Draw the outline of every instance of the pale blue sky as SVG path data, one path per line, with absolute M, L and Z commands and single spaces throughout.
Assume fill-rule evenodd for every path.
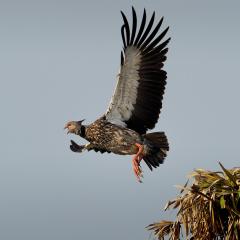
M 173 217 L 161 210 L 167 201 L 175 196 L 176 190 L 173 185 L 185 183 L 187 174 L 195 168 L 219 169 L 217 162 L 220 161 L 228 168 L 239 165 L 240 80 L 239 76 L 240 62 L 239 1 L 208 0 L 196 1 L 189 0 L 177 1 L 150 0 L 118 1 L 23 1 L 0 1 L 0 107 L 1 111 L 0 138 L 0 240 L 38 240 L 121 239 L 148 239 L 149 233 L 144 229 L 146 225 L 158 220 Z M 119 68 L 121 43 L 120 29 L 122 22 L 120 10 L 131 16 L 131 5 L 134 5 L 139 17 L 145 8 L 150 15 L 154 9 L 157 17 L 165 16 L 164 26 L 170 26 L 169 35 L 172 39 L 165 68 L 168 72 L 168 82 L 161 116 L 155 130 L 163 130 L 167 133 L 170 144 L 170 151 L 164 165 L 151 173 L 144 165 L 144 184 L 137 183 L 132 171 L 130 156 L 104 155 L 93 153 L 74 154 L 69 149 L 69 142 L 71 138 L 82 144 L 81 138 L 67 136 L 62 129 L 66 121 L 85 118 L 88 123 L 96 119 L 106 110 L 116 82 L 115 77 Z

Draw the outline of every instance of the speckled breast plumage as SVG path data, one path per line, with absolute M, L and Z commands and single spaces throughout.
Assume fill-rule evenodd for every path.
M 113 152 L 113 153 L 123 155 L 130 154 L 136 154 L 137 150 L 138 150 L 135 144 L 136 143 L 142 143 L 143 141 L 141 136 L 136 132 L 130 129 L 125 128 L 111 123 L 107 121 L 103 118 L 101 118 L 86 127 L 85 138 L 92 144 L 97 148 L 98 148 Z

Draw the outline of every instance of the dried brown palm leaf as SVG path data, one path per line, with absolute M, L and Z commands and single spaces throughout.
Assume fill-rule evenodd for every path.
M 179 195 L 176 199 L 169 201 L 165 209 L 165 210 L 174 209 L 178 209 L 176 220 L 174 222 L 168 221 L 163 221 L 149 225 L 147 228 L 153 231 L 156 238 L 160 240 L 168 239 L 175 240 L 180 239 L 181 232 L 185 233 L 184 239 L 194 239 L 198 240 L 209 239 L 225 239 L 238 240 L 240 235 L 240 168 L 226 169 L 220 164 L 222 171 L 216 172 L 207 171 L 202 169 L 196 169 L 190 176 L 193 184 L 188 184 L 188 182 L 182 187 Z

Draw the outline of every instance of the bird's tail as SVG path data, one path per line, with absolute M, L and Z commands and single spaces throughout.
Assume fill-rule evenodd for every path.
M 154 168 L 158 167 L 159 165 L 163 163 L 164 159 L 167 155 L 167 151 L 169 150 L 169 146 L 167 138 L 164 132 L 156 132 L 152 133 L 149 133 L 144 135 L 144 152 L 143 159 L 150 169 L 151 170 Z

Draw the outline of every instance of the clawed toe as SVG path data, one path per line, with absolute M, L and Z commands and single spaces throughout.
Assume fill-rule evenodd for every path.
M 133 170 L 136 177 L 139 182 L 142 182 L 141 178 L 143 178 L 143 173 L 141 168 L 140 163 L 137 159 L 133 159 Z
M 140 144 L 136 143 L 135 145 L 138 147 L 138 151 L 136 155 L 133 158 L 132 162 L 133 166 L 133 170 L 136 177 L 139 182 L 142 182 L 141 178 L 143 178 L 143 173 L 141 168 L 140 163 L 143 157 L 142 153 L 143 149 L 143 146 Z

